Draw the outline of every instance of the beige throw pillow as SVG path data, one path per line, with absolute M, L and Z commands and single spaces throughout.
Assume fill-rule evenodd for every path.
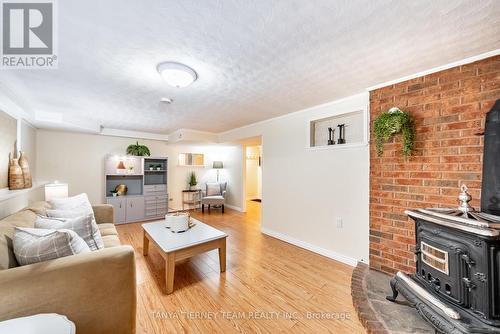
M 72 210 L 53 210 L 47 209 L 46 211 L 48 218 L 71 219 L 75 219 L 80 217 L 85 216 L 91 217 L 92 238 L 95 243 L 96 249 L 100 249 L 104 248 L 104 243 L 103 243 L 101 234 L 95 220 L 93 213 L 89 216 L 86 210 L 80 210 L 76 209 Z
M 82 253 L 90 252 L 90 249 L 83 239 L 76 234 L 76 232 L 69 230 L 59 230 L 16 227 L 13 239 L 13 247 L 15 256 L 19 265 L 26 265 Z
M 93 226 L 93 219 L 92 215 L 87 215 L 74 218 L 58 218 L 46 217 L 38 216 L 35 222 L 35 228 L 52 229 L 58 230 L 62 229 L 66 229 L 71 230 L 77 233 L 87 244 L 92 251 L 100 249 L 98 245 L 102 244 L 102 239 L 100 235 L 96 233 L 96 228 L 98 231 L 98 228 Z

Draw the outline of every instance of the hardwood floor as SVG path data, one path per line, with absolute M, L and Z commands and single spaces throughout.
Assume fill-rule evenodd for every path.
M 177 264 L 175 272 L 174 293 L 165 295 L 165 263 L 155 247 L 150 247 L 148 258 L 142 255 L 143 234 L 140 223 L 117 226 L 122 243 L 132 245 L 136 251 L 138 300 L 137 317 L 137 333 L 273 333 L 277 332 L 296 333 L 365 333 L 355 314 L 350 294 L 351 267 L 302 249 L 260 233 L 260 203 L 248 202 L 247 214 L 227 209 L 223 216 L 218 209 L 210 213 L 193 212 L 194 217 L 227 233 L 227 271 L 221 274 L 219 270 L 218 254 L 216 250 L 202 254 Z

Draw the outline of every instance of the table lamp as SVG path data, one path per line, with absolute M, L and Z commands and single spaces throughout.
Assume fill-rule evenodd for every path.
M 68 197 L 68 184 L 64 183 L 60 183 L 57 181 L 54 182 L 49 184 L 45 184 L 45 201 L 49 201 L 56 198 L 64 198 Z
M 213 161 L 213 166 L 212 168 L 217 170 L 217 182 L 219 182 L 219 175 L 220 169 L 223 169 L 223 162 L 221 161 Z

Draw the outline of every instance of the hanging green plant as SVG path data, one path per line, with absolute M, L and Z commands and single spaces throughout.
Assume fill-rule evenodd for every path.
M 374 131 L 376 143 L 376 148 L 378 156 L 381 156 L 383 152 L 383 144 L 395 135 L 401 133 L 403 138 L 403 156 L 407 158 L 410 156 L 414 147 L 415 129 L 413 120 L 410 114 L 402 111 L 398 107 L 394 107 L 379 115 L 374 121 Z
M 136 156 L 151 156 L 150 151 L 148 147 L 144 145 L 139 145 L 138 141 L 137 140 L 136 144 L 132 144 L 127 147 L 126 154 Z

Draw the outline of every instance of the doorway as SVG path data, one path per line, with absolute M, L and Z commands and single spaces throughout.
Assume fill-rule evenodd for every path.
M 264 163 L 263 158 L 263 143 L 261 135 L 238 140 L 238 142 L 242 147 L 242 170 L 241 179 L 242 189 L 241 198 L 243 203 L 242 210 L 244 212 L 251 212 L 256 213 L 256 218 L 258 215 L 260 223 L 261 208 L 261 204 L 265 199 L 263 195 L 263 167 Z
M 245 196 L 246 201 L 252 201 L 256 202 L 261 203 L 262 199 L 262 157 L 261 153 L 262 149 L 261 145 L 254 145 L 250 146 L 246 146 L 245 151 L 245 163 L 246 167 L 245 184 L 246 182 L 245 191 Z

